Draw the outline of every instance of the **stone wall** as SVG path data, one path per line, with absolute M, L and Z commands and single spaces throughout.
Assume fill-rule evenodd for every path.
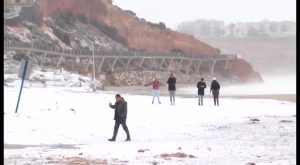
M 112 74 L 107 76 L 109 80 L 114 82 L 112 83 L 115 83 L 110 85 L 119 86 L 137 86 L 144 85 L 152 81 L 154 77 L 159 77 L 163 83 L 167 84 L 166 83 L 170 75 L 171 74 L 166 72 L 152 71 L 128 71 L 124 72 L 114 73 Z M 218 74 L 213 75 L 207 74 L 199 75 L 193 74 L 195 75 L 179 74 L 174 73 L 175 78 L 176 77 L 178 85 L 179 84 L 196 84 L 200 79 L 202 76 L 205 80 L 209 81 L 211 80 L 213 76 L 219 77 L 218 78 L 218 80 L 225 82 L 229 82 L 229 80 L 222 77 Z

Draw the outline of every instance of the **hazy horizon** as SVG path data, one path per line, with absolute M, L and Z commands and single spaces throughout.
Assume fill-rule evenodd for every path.
M 263 20 L 276 21 L 292 21 L 296 22 L 296 0 L 244 0 L 242 4 L 240 0 L 229 0 L 225 1 L 213 0 L 208 1 L 206 0 L 173 1 L 169 0 L 159 1 L 153 1 L 141 0 L 137 1 L 129 0 L 125 1 L 121 0 L 114 0 L 113 4 L 125 10 L 130 10 L 136 13 L 137 17 L 146 19 L 148 21 L 155 23 L 161 22 L 165 23 L 167 27 L 174 29 L 182 22 L 189 21 L 194 21 L 200 19 L 212 19 L 222 21 L 226 24 L 240 22 L 258 22 Z

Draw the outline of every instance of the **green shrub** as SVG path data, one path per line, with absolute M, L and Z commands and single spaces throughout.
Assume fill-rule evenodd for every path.
M 159 28 L 163 30 L 166 29 L 166 25 L 162 22 L 159 22 L 158 24 L 150 22 L 147 22 L 148 25 L 155 28 Z
M 66 44 L 69 45 L 71 44 L 71 42 L 69 34 L 60 30 L 55 28 L 54 30 L 53 28 L 53 33 L 62 41 Z
M 76 20 L 76 19 L 73 15 L 72 13 L 68 12 L 67 13 L 61 14 L 60 17 L 66 24 L 73 24 Z
M 98 28 L 101 31 L 107 36 L 115 41 L 120 43 L 126 46 L 127 45 L 127 41 L 124 37 L 120 35 L 118 31 L 113 27 L 111 27 L 103 23 L 99 22 L 95 20 L 94 20 L 90 22 L 92 23 L 91 24 Z
M 80 13 L 77 17 L 77 19 L 83 23 L 87 23 L 88 21 L 87 22 L 87 17 L 82 13 Z
M 18 53 L 14 55 L 13 54 L 13 59 L 17 61 L 21 61 L 21 59 L 24 59 L 29 60 L 30 58 L 24 53 Z

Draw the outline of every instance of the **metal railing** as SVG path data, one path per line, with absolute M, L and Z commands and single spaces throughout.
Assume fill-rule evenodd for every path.
M 130 51 L 103 51 L 97 50 L 94 52 L 95 58 L 155 58 L 174 59 L 197 60 L 232 60 L 237 58 L 237 54 L 228 54 L 206 55 L 189 55 L 175 52 L 171 53 L 146 52 Z M 11 50 L 22 50 L 36 52 L 45 53 L 53 55 L 65 56 L 70 57 L 92 57 L 93 52 L 89 50 L 75 50 L 77 49 L 67 50 L 59 49 L 51 47 L 48 47 L 41 44 L 35 44 L 16 42 L 8 41 L 4 41 L 4 49 Z

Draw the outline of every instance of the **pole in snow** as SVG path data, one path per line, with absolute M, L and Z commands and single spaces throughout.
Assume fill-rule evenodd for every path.
M 17 113 L 20 99 L 23 86 L 25 79 L 25 77 L 27 69 L 28 64 L 28 60 L 25 60 L 25 63 L 23 71 L 22 80 L 22 81 L 19 94 L 18 100 L 16 108 L 15 113 Z M 20 62 L 23 62 L 23 58 L 22 61 Z M 22 70 L 22 67 L 21 68 Z
M 64 70 L 65 69 L 61 68 L 61 74 L 62 86 L 64 86 Z
M 93 91 L 96 91 L 96 87 L 95 84 L 96 86 L 95 81 L 95 69 L 94 56 L 95 52 L 94 54 L 95 48 L 94 41 L 92 41 L 93 45 Z

